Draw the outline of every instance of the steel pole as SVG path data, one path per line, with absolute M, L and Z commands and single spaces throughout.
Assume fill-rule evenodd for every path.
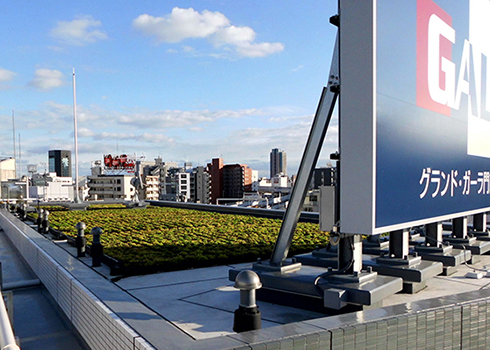
M 317 162 L 339 92 L 339 43 L 337 34 L 327 87 L 324 87 L 301 161 L 296 181 L 292 191 L 291 197 L 286 211 L 283 220 L 278 237 L 275 244 L 269 264 L 280 266 L 286 258 L 289 250 L 309 186 L 314 168 Z
M 74 187 L 75 203 L 79 203 L 78 182 L 78 148 L 77 125 L 76 102 L 76 86 L 75 69 L 73 68 L 73 104 L 74 126 L 74 140 L 75 162 L 75 182 Z

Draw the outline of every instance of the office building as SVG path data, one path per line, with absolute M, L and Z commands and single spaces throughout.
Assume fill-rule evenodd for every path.
M 58 177 L 72 177 L 71 151 L 67 150 L 50 150 L 48 154 L 49 160 L 49 172 L 51 173 L 55 172 Z
M 271 150 L 270 157 L 270 177 L 271 179 L 280 174 L 287 175 L 287 159 L 286 152 L 283 151 L 276 148 Z

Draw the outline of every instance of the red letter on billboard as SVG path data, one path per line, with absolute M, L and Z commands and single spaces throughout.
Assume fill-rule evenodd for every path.
M 452 26 L 452 18 L 440 7 L 432 0 L 417 0 L 417 106 L 431 110 L 435 112 L 450 116 L 451 112 L 451 106 L 454 105 L 456 73 L 455 66 L 451 61 L 452 49 L 452 45 L 455 41 L 455 32 Z

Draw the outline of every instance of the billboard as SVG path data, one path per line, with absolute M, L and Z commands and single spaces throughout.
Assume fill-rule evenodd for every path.
M 341 232 L 372 234 L 483 212 L 490 211 L 490 41 L 490 0 L 371 0 L 363 1 L 341 0 L 339 8 L 340 20 L 340 70 L 341 92 L 340 96 L 341 212 Z
M 135 163 L 133 158 L 131 158 L 124 154 L 120 155 L 113 156 L 110 154 L 106 154 L 108 155 L 104 155 L 104 165 L 106 169 L 119 170 L 133 170 L 134 172 Z

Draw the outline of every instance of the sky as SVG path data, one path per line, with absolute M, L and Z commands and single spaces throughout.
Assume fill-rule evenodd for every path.
M 0 124 L 0 157 L 12 157 L 14 152 L 12 114 L 15 118 L 16 153 L 21 155 L 21 174 L 27 174 L 27 164 L 36 164 L 41 172 L 46 168 L 48 149 L 74 149 L 73 94 L 72 73 L 75 68 L 80 175 L 89 175 L 92 161 L 102 159 L 104 154 L 129 154 L 150 161 L 159 156 L 165 161 L 203 165 L 218 157 L 223 158 L 225 164 L 237 163 L 247 164 L 262 176 L 269 176 L 269 153 L 273 147 L 287 152 L 289 176 L 296 173 L 323 87 L 327 80 L 337 28 L 329 24 L 329 17 L 337 12 L 337 0 L 282 1 L 230 0 L 171 1 L 163 0 L 116 1 L 4 0 L 0 6 Z M 331 153 L 337 150 L 337 120 L 333 119 L 317 166 L 325 166 Z

